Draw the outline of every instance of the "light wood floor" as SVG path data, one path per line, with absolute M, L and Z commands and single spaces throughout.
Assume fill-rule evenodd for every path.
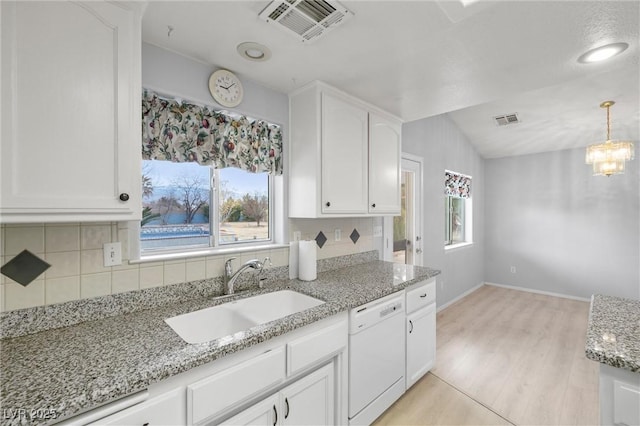
M 378 420 L 382 424 L 487 424 L 491 416 L 482 410 L 477 418 L 464 417 L 464 422 L 457 417 L 461 415 L 459 403 L 449 403 L 450 398 L 468 398 L 481 407 L 486 406 L 499 415 L 492 424 L 506 424 L 505 419 L 516 425 L 599 425 L 598 364 L 585 358 L 584 349 L 589 303 L 490 286 L 483 287 L 439 313 L 437 319 L 437 354 L 436 365 L 430 375 L 414 386 Z M 443 396 L 442 386 L 454 387 L 454 396 Z M 440 410 L 427 416 L 425 407 Z M 436 393 L 432 381 L 441 379 Z
M 375 422 L 373 426 L 400 425 L 512 425 L 508 421 L 483 406 L 456 389 L 430 373 L 428 373 L 419 381 L 379 418 Z

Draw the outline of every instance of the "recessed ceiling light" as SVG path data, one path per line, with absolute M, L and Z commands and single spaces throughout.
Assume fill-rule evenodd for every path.
M 240 55 L 244 58 L 248 60 L 255 61 L 265 61 L 271 58 L 271 50 L 265 46 L 258 43 L 252 42 L 243 42 L 237 46 L 237 50 Z
M 627 49 L 629 45 L 623 42 L 614 43 L 598 47 L 590 50 L 582 55 L 578 58 L 578 62 L 585 63 L 589 63 L 602 61 L 610 58 L 622 52 Z

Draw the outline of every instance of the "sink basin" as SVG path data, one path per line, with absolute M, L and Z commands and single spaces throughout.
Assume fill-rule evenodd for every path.
M 188 343 L 201 343 L 216 339 L 243 331 L 257 325 L 262 324 L 326 303 L 322 301 L 291 290 L 284 290 L 255 296 L 196 311 L 166 319 L 165 321 L 180 337 Z

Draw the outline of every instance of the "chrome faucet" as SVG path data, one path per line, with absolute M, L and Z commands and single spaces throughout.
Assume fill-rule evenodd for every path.
M 252 259 L 246 262 L 234 273 L 233 270 L 232 261 L 237 257 L 233 257 L 228 259 L 225 263 L 224 282 L 224 294 L 229 295 L 234 294 L 234 288 L 235 282 L 241 273 L 246 270 L 250 268 L 256 269 L 260 273 L 264 267 L 264 266 L 267 261 L 270 263 L 270 258 L 268 257 L 263 261 L 256 259 Z

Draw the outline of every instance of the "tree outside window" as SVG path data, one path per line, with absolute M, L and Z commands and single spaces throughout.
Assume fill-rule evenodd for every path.
M 267 173 L 256 174 L 237 169 L 229 168 L 219 170 L 193 163 L 176 163 L 161 161 L 143 160 L 143 218 L 141 222 L 140 243 L 142 251 L 165 250 L 178 250 L 178 248 L 207 247 L 261 241 L 271 240 L 269 209 L 270 203 L 270 177 Z

